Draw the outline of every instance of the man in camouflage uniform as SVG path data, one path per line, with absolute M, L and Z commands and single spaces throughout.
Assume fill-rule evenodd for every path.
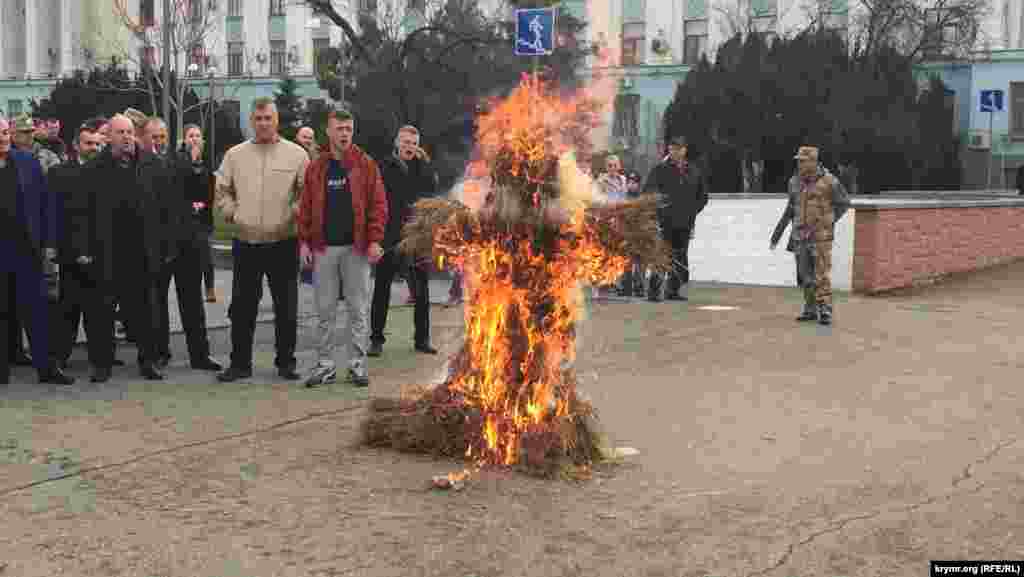
M 788 203 L 771 237 L 770 246 L 774 250 L 787 226 L 792 222 L 793 228 L 786 249 L 795 254 L 797 267 L 797 277 L 804 294 L 805 302 L 798 321 L 817 321 L 823 325 L 831 324 L 833 315 L 831 281 L 832 249 L 834 226 L 848 210 L 850 203 L 848 195 L 842 183 L 818 162 L 818 148 L 810 146 L 802 146 L 795 157 L 798 162 L 797 174 L 790 178 Z
M 15 148 L 24 152 L 30 153 L 41 165 L 44 175 L 48 173 L 49 169 L 62 163 L 62 159 L 55 153 L 36 140 L 36 127 L 32 118 L 27 114 L 21 114 L 15 120 L 15 132 L 13 136 L 13 143 Z

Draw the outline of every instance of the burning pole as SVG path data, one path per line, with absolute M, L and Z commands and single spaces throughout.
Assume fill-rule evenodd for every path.
M 668 270 L 671 255 L 657 228 L 658 198 L 648 196 L 618 204 L 600 203 L 590 179 L 576 166 L 575 155 L 589 156 L 589 135 L 596 123 L 603 102 L 584 93 L 562 98 L 536 74 L 526 75 L 516 90 L 478 118 L 478 148 L 492 183 L 480 202 L 431 199 L 420 201 L 403 231 L 401 250 L 463 271 L 467 290 L 464 343 L 451 360 L 446 381 L 432 388 L 420 388 L 398 400 L 376 399 L 363 429 L 367 445 L 447 456 L 464 456 L 472 465 L 499 467 L 519 466 L 536 475 L 550 476 L 560 472 L 584 474 L 607 454 L 596 431 L 594 408 L 577 394 L 575 369 L 575 329 L 583 309 L 582 282 L 607 284 L 618 278 L 636 257 L 655 270 Z

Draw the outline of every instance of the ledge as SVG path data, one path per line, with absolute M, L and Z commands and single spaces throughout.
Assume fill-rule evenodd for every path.
M 872 198 L 856 197 L 851 200 L 852 208 L 859 210 L 919 209 L 954 208 L 1024 207 L 1024 196 L 1012 197 L 994 197 L 990 195 L 986 197 L 961 195 L 957 195 L 949 198 L 928 198 L 900 197 L 878 197 Z

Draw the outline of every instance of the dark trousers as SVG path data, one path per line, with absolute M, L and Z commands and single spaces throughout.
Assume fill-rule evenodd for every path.
M 689 273 L 688 252 L 691 236 L 691 228 L 674 228 L 666 230 L 666 241 L 670 244 L 672 252 L 672 268 L 668 278 L 667 295 L 669 296 L 678 294 L 682 285 L 689 283 Z M 657 295 L 661 286 L 661 275 L 652 275 L 650 283 L 650 293 Z
M 95 265 L 67 265 L 63 270 L 62 279 L 64 286 L 63 316 L 65 323 L 61 333 L 63 342 L 59 354 L 63 361 L 69 357 L 78 334 L 79 323 L 84 318 L 89 363 L 96 368 L 112 368 L 115 354 L 114 327 L 114 306 L 109 283 L 98 282 L 94 275 Z
M 152 275 L 140 272 L 141 267 L 130 272 L 125 271 L 124 275 L 135 274 L 131 277 L 124 277 L 116 282 L 117 297 L 127 325 L 129 327 L 137 348 L 137 359 L 140 366 L 152 365 L 159 359 L 157 331 L 160 324 L 157 302 L 156 277 Z
M 202 279 L 206 290 L 209 291 L 215 289 L 215 283 L 214 262 L 211 243 L 212 235 L 208 235 L 205 242 L 198 249 L 198 256 L 200 260 L 199 266 L 202 273 Z
M 391 294 L 391 285 L 396 275 L 403 269 L 407 269 L 415 301 L 414 308 L 414 343 L 418 345 L 428 345 L 430 341 L 429 330 L 429 272 L 425 266 L 408 266 L 404 258 L 395 250 L 388 250 L 376 266 L 374 289 L 371 311 L 371 342 L 380 343 L 385 342 L 384 330 L 387 323 Z
M 165 358 L 170 358 L 170 332 L 169 287 L 172 277 L 174 281 L 181 321 L 185 334 L 189 354 L 191 362 L 197 362 L 207 359 L 210 354 L 202 289 L 202 245 L 190 244 L 180 256 L 164 266 L 156 280 L 156 305 L 158 313 L 155 337 L 157 354 Z
M 83 314 L 83 291 L 80 279 L 73 277 L 74 274 L 79 277 L 85 273 L 80 265 L 74 264 L 62 265 L 59 282 L 61 298 L 59 304 L 54 309 L 52 331 L 54 342 L 51 353 L 58 361 L 67 362 L 76 343 Z
M 264 275 L 268 280 L 274 313 L 276 354 L 275 365 L 279 368 L 293 368 L 296 362 L 295 355 L 297 335 L 298 283 L 299 268 L 297 240 L 289 240 L 262 244 L 241 242 L 236 245 L 234 256 L 234 291 L 230 310 L 232 347 L 231 367 L 250 370 L 252 364 L 254 332 Z
M 12 345 L 9 341 L 14 334 L 20 346 L 21 332 L 18 328 L 16 334 L 12 328 L 12 322 L 17 312 L 22 311 L 20 317 L 26 320 L 30 328 L 33 364 L 38 371 L 46 370 L 49 366 L 49 328 L 51 321 L 49 315 L 49 305 L 46 294 L 46 282 L 41 271 L 35 271 L 27 266 L 17 266 L 18 272 L 7 270 L 0 270 L 0 340 L 0 380 L 9 380 Z

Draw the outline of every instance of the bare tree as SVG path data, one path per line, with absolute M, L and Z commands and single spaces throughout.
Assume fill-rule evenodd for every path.
M 175 135 L 181 136 L 185 114 L 195 107 L 201 106 L 204 101 L 186 108 L 184 102 L 188 83 L 185 79 L 190 75 L 189 66 L 194 63 L 204 70 L 210 59 L 208 48 L 217 41 L 218 24 L 216 0 L 163 0 L 170 3 L 170 21 L 163 22 L 155 15 L 142 15 L 138 18 L 133 18 L 130 13 L 127 0 L 113 0 L 113 15 L 136 39 L 141 50 L 138 54 L 124 46 L 119 46 L 123 59 L 135 63 L 142 72 L 149 88 L 154 110 L 159 110 L 156 100 L 157 94 L 173 89 L 174 93 L 169 95 L 171 107 L 176 113 Z M 164 51 L 168 52 L 171 71 L 177 79 L 171 88 L 164 85 L 165 80 L 158 74 L 153 73 L 154 63 L 150 60 L 151 56 Z M 214 98 L 211 93 L 207 99 Z
M 981 25 L 991 12 L 991 0 L 855 0 L 849 11 L 850 43 L 854 57 L 876 54 L 883 46 L 892 47 L 916 62 L 937 58 L 966 58 L 987 39 Z M 826 25 L 830 0 L 812 0 L 804 9 L 809 12 L 812 21 L 819 25 Z
M 771 12 L 761 15 L 756 12 L 752 0 L 720 0 L 713 5 L 713 10 L 719 14 L 718 25 L 723 38 L 730 38 L 738 35 L 743 38 L 752 33 L 762 33 L 766 32 L 760 24 L 761 21 L 774 20 L 773 32 L 779 36 L 786 36 L 785 31 L 779 28 L 780 24 L 786 17 L 796 4 L 792 2 L 782 2 L 778 7 L 774 1 L 770 4 L 776 9 Z

